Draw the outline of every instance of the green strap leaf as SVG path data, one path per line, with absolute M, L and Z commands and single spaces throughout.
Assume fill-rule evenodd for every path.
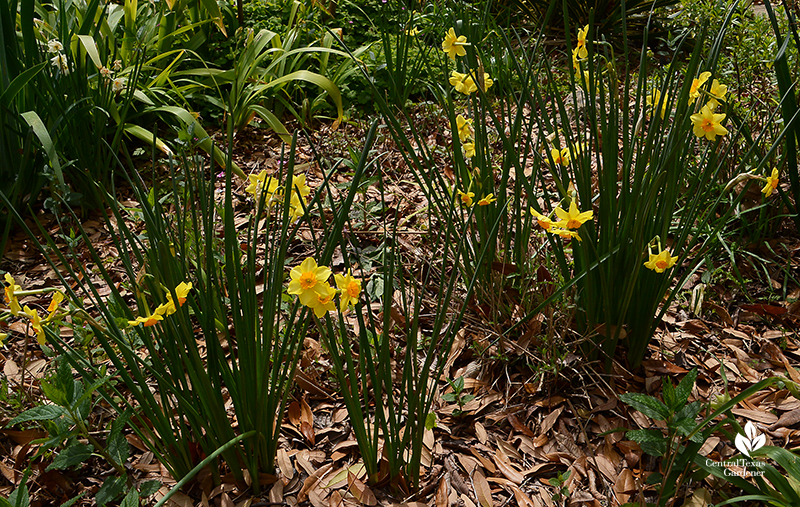
M 30 111 L 20 114 L 31 128 L 41 143 L 55 172 L 60 189 L 63 194 L 66 194 L 66 188 L 61 167 L 55 147 L 47 129 L 41 119 L 35 111 Z
M 0 107 L 4 108 L 8 108 L 11 102 L 19 91 L 25 87 L 29 81 L 39 73 L 47 64 L 47 62 L 43 62 L 31 68 L 26 70 L 18 75 L 0 95 Z
M 78 38 L 92 61 L 99 70 L 103 65 L 98 52 L 96 44 L 94 40 L 91 36 L 85 35 L 77 35 Z

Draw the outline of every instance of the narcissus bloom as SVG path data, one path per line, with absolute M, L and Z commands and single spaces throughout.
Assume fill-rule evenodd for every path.
M 541 214 L 531 207 L 529 211 L 531 215 L 533 215 L 537 220 L 539 226 L 546 230 L 549 230 L 553 226 L 555 222 L 549 217 Z
M 5 296 L 5 302 L 8 306 L 10 311 L 13 316 L 17 316 L 21 310 L 18 299 L 15 293 L 21 291 L 22 287 L 16 284 L 14 278 L 9 273 L 5 273 L 5 281 L 9 284 L 4 288 Z
M 720 101 L 724 101 L 727 93 L 727 85 L 723 85 L 719 83 L 717 79 L 714 79 L 711 87 L 709 92 L 712 97 L 709 100 L 707 104 L 709 108 L 713 111 L 718 107 Z
M 52 39 L 47 42 L 48 50 L 48 52 L 53 53 L 60 53 L 64 48 L 60 41 L 56 39 Z
M 582 241 L 577 231 L 563 228 L 554 226 L 548 230 L 549 233 L 556 234 L 565 239 L 577 239 L 578 241 Z
M 586 41 L 588 34 L 589 28 L 588 24 L 583 28 L 578 30 L 576 50 L 577 50 L 577 56 L 581 59 L 587 58 L 588 54 L 587 46 Z
M 478 205 L 481 206 L 486 206 L 496 201 L 496 198 L 492 195 L 494 194 L 488 194 L 478 201 Z
M 306 182 L 306 178 L 305 174 L 302 174 L 298 176 L 293 176 L 292 181 L 292 190 L 298 193 L 302 197 L 306 197 L 310 194 L 311 190 Z
M 407 29 L 404 31 L 406 35 L 411 36 L 417 36 L 415 35 L 419 34 L 419 30 L 416 28 L 410 28 L 412 29 Z
M 474 192 L 465 192 L 458 190 L 459 199 L 462 204 L 470 208 L 473 204 Z
M 456 36 L 454 28 L 450 28 L 442 44 L 442 49 L 447 54 L 450 59 L 455 60 L 455 56 L 466 56 L 465 46 L 470 44 L 465 41 L 467 40 L 465 36 Z
M 315 293 L 315 295 L 306 306 L 312 309 L 318 318 L 322 318 L 327 313 L 335 309 L 334 297 L 337 293 L 337 291 L 325 282 L 320 292 Z
M 472 119 L 465 119 L 462 115 L 458 115 L 456 119 L 456 124 L 459 137 L 463 141 L 465 141 L 473 136 L 472 123 Z
M 691 84 L 689 96 L 690 101 L 699 97 L 700 93 L 700 87 L 707 82 L 711 75 L 711 72 L 706 71 L 706 72 L 701 73 L 699 77 L 694 79 Z
M 361 290 L 361 281 L 353 277 L 349 269 L 346 275 L 334 275 L 336 286 L 340 291 L 340 308 L 342 312 L 345 312 L 349 306 L 355 306 L 359 298 Z
M 658 90 L 654 90 L 652 94 L 646 97 L 646 105 L 651 108 L 654 113 L 655 109 L 661 99 L 661 92 Z M 662 104 L 661 105 L 661 110 L 660 115 L 661 119 L 664 119 L 666 111 L 668 99 L 668 96 L 665 96 Z
M 761 192 L 765 194 L 765 197 L 769 197 L 773 191 L 777 188 L 779 181 L 779 173 L 777 169 L 773 168 L 771 175 L 765 178 L 765 184 Z
M 154 313 L 148 316 L 140 316 L 132 321 L 128 321 L 128 324 L 132 326 L 137 326 L 141 324 L 145 327 L 151 327 L 156 325 L 159 321 L 163 321 L 163 315 L 159 313 Z
M 729 131 L 720 123 L 725 120 L 727 114 L 714 114 L 708 105 L 704 105 L 700 112 L 690 116 L 693 123 L 693 131 L 696 136 L 700 137 L 704 137 L 710 141 L 714 141 L 717 135 L 723 136 Z
M 474 157 L 476 153 L 475 148 L 475 144 L 472 142 L 466 142 L 461 144 L 464 150 L 465 157 L 470 158 Z
M 251 174 L 248 176 L 249 184 L 245 189 L 245 191 L 252 194 L 258 199 L 262 190 L 266 192 L 265 198 L 265 202 L 269 203 L 271 199 L 280 187 L 280 182 L 275 178 L 267 176 L 266 170 L 262 170 L 258 175 Z
M 560 150 L 557 148 L 553 148 L 551 151 L 551 156 L 555 165 L 561 165 L 565 167 L 570 164 L 570 153 L 568 147 Z
M 37 336 L 37 341 L 40 345 L 44 345 L 46 340 L 44 329 L 42 326 L 42 322 L 37 310 L 33 309 L 26 305 L 24 308 L 24 312 L 30 319 L 32 326 L 36 332 Z
M 555 208 L 555 213 L 561 220 L 554 225 L 570 229 L 577 229 L 585 222 L 592 219 L 594 211 L 590 210 L 583 212 L 579 211 L 574 200 L 573 200 L 570 205 L 569 211 L 565 211 L 559 207 Z
M 47 309 L 48 315 L 44 320 L 44 322 L 48 322 L 52 320 L 56 315 L 56 311 L 61 303 L 64 299 L 64 294 L 59 291 L 54 292 L 52 297 L 51 302 Z
M 50 60 L 52 66 L 60 70 L 62 74 L 66 75 L 70 73 L 69 64 L 67 58 L 63 53 L 58 53 Z
M 112 85 L 112 91 L 118 94 L 125 90 L 126 86 L 126 78 L 122 77 L 118 77 L 113 80 Z
M 678 259 L 678 257 L 671 257 L 669 250 L 663 250 L 657 254 L 649 253 L 649 260 L 643 264 L 646 268 L 653 270 L 657 273 L 661 273 L 670 268 L 673 267 Z
M 302 305 L 309 306 L 313 302 L 317 302 L 317 296 L 327 294 L 329 286 L 327 282 L 331 275 L 330 268 L 323 266 L 317 266 L 316 261 L 310 257 L 304 260 L 301 264 L 290 271 L 291 280 L 289 284 L 287 292 L 298 296 Z

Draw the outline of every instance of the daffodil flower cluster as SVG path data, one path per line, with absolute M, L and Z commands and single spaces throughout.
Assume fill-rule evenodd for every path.
M 317 317 L 321 318 L 327 313 L 336 309 L 334 298 L 338 293 L 341 312 L 346 312 L 350 306 L 354 306 L 358 301 L 361 291 L 361 281 L 353 277 L 349 269 L 346 274 L 334 274 L 336 288 L 331 287 L 328 281 L 332 273 L 331 268 L 324 266 L 318 266 L 314 258 L 308 257 L 298 266 L 292 268 L 287 293 L 298 296 L 300 303 L 312 309 Z
M 581 63 L 588 59 L 587 36 L 588 38 L 589 24 L 578 30 L 576 47 L 572 51 L 572 58 L 573 68 L 575 72 L 575 81 L 584 88 L 588 86 L 589 76 L 588 71 L 582 69 Z
M 693 127 L 693 133 L 700 138 L 704 137 L 710 141 L 716 140 L 716 136 L 724 136 L 729 131 L 721 124 L 725 119 L 727 115 L 714 113 L 722 100 L 723 102 L 727 93 L 727 85 L 720 84 L 717 79 L 713 79 L 711 87 L 708 91 L 701 89 L 711 77 L 711 72 L 705 71 L 692 81 L 689 94 L 689 101 L 699 101 L 701 94 L 709 95 L 709 99 L 699 112 L 691 116 Z
M 156 325 L 158 322 L 163 321 L 165 316 L 170 316 L 176 312 L 178 307 L 183 306 L 187 299 L 189 291 L 193 288 L 191 282 L 181 282 L 175 289 L 175 294 L 178 298 L 177 307 L 174 301 L 171 293 L 167 293 L 167 301 L 156 308 L 155 311 L 147 315 L 138 317 L 134 320 L 128 321 L 129 326 L 136 326 L 143 325 L 143 327 L 150 327 Z
M 474 200 L 475 194 L 470 191 L 464 192 L 460 190 L 457 190 L 458 198 L 459 202 L 464 206 L 468 207 L 472 207 L 475 202 Z M 491 192 L 477 201 L 477 206 L 486 206 L 496 201 L 497 200 Z
M 454 87 L 457 92 L 469 95 L 476 93 L 479 89 L 486 93 L 494 83 L 488 73 L 484 72 L 481 65 L 478 71 L 463 73 L 453 70 L 449 79 L 450 84 Z M 472 121 L 459 114 L 456 119 L 456 125 L 459 137 L 464 151 L 465 157 L 471 159 L 476 155 L 475 144 L 473 137 Z M 454 29 L 450 28 L 442 44 L 443 51 L 454 61 L 456 56 L 467 56 L 464 46 L 471 45 L 466 40 L 465 36 L 456 36 Z
M 34 293 L 39 293 L 42 291 L 32 291 L 23 293 L 22 288 L 9 273 L 6 273 L 4 278 L 7 284 L 4 288 L 4 300 L 9 312 L 13 316 L 23 316 L 28 319 L 37 336 L 37 341 L 40 345 L 44 345 L 46 341 L 45 325 L 52 322 L 59 322 L 63 315 L 59 310 L 59 305 L 64 299 L 64 294 L 59 291 L 54 292 L 49 307 L 48 305 L 47 314 L 43 319 L 39 314 L 38 310 L 26 305 L 22 308 L 19 302 L 19 295 L 28 295 Z M 6 333 L 0 333 L 0 345 L 2 345 L 7 337 Z
M 65 54 L 63 53 L 64 47 L 60 41 L 56 39 L 52 39 L 47 42 L 47 52 L 55 55 L 50 60 L 52 66 L 59 70 L 62 75 L 66 75 L 70 73 L 70 69 L 69 62 Z
M 248 176 L 249 184 L 244 190 L 249 193 L 259 200 L 263 191 L 265 204 L 268 208 L 269 207 L 281 202 L 283 198 L 283 188 L 277 178 L 267 175 L 266 170 L 262 170 L 259 174 L 252 174 Z M 290 219 L 293 221 L 298 219 L 304 215 L 305 211 L 305 201 L 308 195 L 310 195 L 311 189 L 307 184 L 305 174 L 297 176 L 293 176 L 291 181 L 292 191 L 290 205 Z
M 574 199 L 570 202 L 569 211 L 563 210 L 560 206 L 555 208 L 554 212 L 559 220 L 555 221 L 552 218 L 552 213 L 547 216 L 541 214 L 532 207 L 529 209 L 531 215 L 535 217 L 540 227 L 549 233 L 557 235 L 565 239 L 569 239 L 573 238 L 582 241 L 577 230 L 586 222 L 593 218 L 593 211 L 591 210 L 580 212 Z

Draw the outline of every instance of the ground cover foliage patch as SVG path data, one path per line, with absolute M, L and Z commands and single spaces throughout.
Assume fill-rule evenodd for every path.
M 12 184 L 5 193 L 4 306 L 0 310 L 3 374 L 0 392 L 0 505 L 619 505 L 800 504 L 797 458 L 800 393 L 798 326 L 796 108 L 791 86 L 797 43 L 777 7 L 765 6 L 768 22 L 752 21 L 774 65 L 774 80 L 741 91 L 752 62 L 734 55 L 750 15 L 738 2 L 703 12 L 713 29 L 677 25 L 652 48 L 629 43 L 624 15 L 606 24 L 592 18 L 570 21 L 550 5 L 537 26 L 564 25 L 564 33 L 492 24 L 496 6 L 478 3 L 370 4 L 363 9 L 377 48 L 331 24 L 353 19 L 354 5 L 284 3 L 272 7 L 290 20 L 284 35 L 237 26 L 236 6 L 204 2 L 111 6 L 38 2 L 47 24 L 18 24 L 23 42 L 34 35 L 56 56 L 12 77 L 13 102 L 0 100 L 29 129 L 22 159 L 71 169 L 73 154 L 47 138 L 51 116 L 31 116 L 33 76 L 56 81 L 70 75 L 104 84 L 138 113 L 95 131 L 109 169 L 102 178 L 80 180 L 99 205 L 87 215 L 56 172 L 40 198 Z M 202 62 L 203 42 L 229 32 L 244 49 L 227 63 Z M 106 42 L 103 58 L 121 55 L 127 79 L 117 85 L 92 58 L 92 37 Z M 373 98 L 360 120 L 345 112 L 348 85 Z M 217 125 L 192 110 L 209 106 L 226 114 Z M 157 47 L 173 50 L 174 60 L 140 58 Z M 678 8 L 650 13 L 650 22 L 683 16 Z M 646 41 L 649 26 L 637 11 L 632 24 Z M 9 147 L 25 141 L 25 129 L 14 128 Z M 35 61 L 30 45 L 12 58 Z M 54 40 L 46 26 L 61 26 Z

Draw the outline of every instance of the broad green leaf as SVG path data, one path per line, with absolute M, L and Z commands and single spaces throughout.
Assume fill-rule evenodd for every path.
M 145 498 L 150 496 L 154 494 L 158 491 L 162 484 L 159 480 L 151 480 L 145 482 L 140 485 L 140 496 Z
M 90 458 L 94 449 L 92 445 L 78 443 L 68 447 L 60 452 L 53 461 L 45 470 L 49 471 L 53 469 L 64 469 L 84 462 Z
M 662 377 L 662 394 L 664 401 L 666 405 L 672 412 L 677 411 L 680 407 L 676 397 L 675 389 L 670 378 L 665 376 L 666 377 Z
M 8 500 L 9 504 L 14 507 L 29 507 L 30 503 L 30 500 L 27 486 L 23 483 L 15 490 L 9 495 Z
M 8 423 L 7 428 L 22 422 L 52 420 L 57 419 L 67 414 L 65 409 L 56 405 L 43 405 L 35 407 L 24 412 L 13 419 Z
M 139 507 L 139 493 L 135 488 L 131 488 L 123 500 L 120 504 L 120 507 Z
M 427 430 L 431 430 L 436 427 L 436 414 L 433 412 L 429 412 L 426 417 L 425 423 L 425 427 Z
M 85 490 L 75 497 L 61 504 L 59 507 L 70 507 L 76 503 L 79 500 L 85 496 L 86 492 Z
M 124 464 L 127 460 L 129 456 L 129 448 L 127 440 L 122 433 L 122 431 L 128 423 L 131 415 L 131 410 L 127 409 L 114 420 L 111 426 L 111 430 L 107 442 L 107 451 L 111 457 L 119 464 Z
M 678 407 L 682 406 L 686 404 L 693 388 L 698 373 L 696 368 L 694 368 L 683 378 L 676 388 L 675 393 Z
M 69 407 L 69 401 L 66 392 L 58 386 L 58 382 L 54 379 L 49 380 L 41 380 L 40 385 L 42 391 L 49 400 L 59 406 L 65 407 Z
M 662 456 L 667 450 L 668 445 L 666 440 L 662 433 L 659 430 L 645 429 L 633 430 L 627 432 L 626 436 L 639 444 L 643 451 L 653 456 Z
M 98 506 L 102 507 L 106 504 L 116 499 L 122 492 L 126 483 L 126 477 L 113 476 L 106 479 L 97 494 L 95 499 Z
M 659 400 L 650 396 L 639 393 L 626 393 L 619 396 L 620 400 L 651 418 L 664 421 L 668 420 L 671 414 L 666 405 Z
M 125 132 L 132 135 L 149 144 L 152 144 L 154 137 L 152 132 L 138 125 L 130 124 L 126 124 L 124 128 Z M 164 141 L 157 137 L 156 136 L 155 141 L 156 147 L 165 154 L 169 156 L 173 154 L 172 150 L 168 147 Z

